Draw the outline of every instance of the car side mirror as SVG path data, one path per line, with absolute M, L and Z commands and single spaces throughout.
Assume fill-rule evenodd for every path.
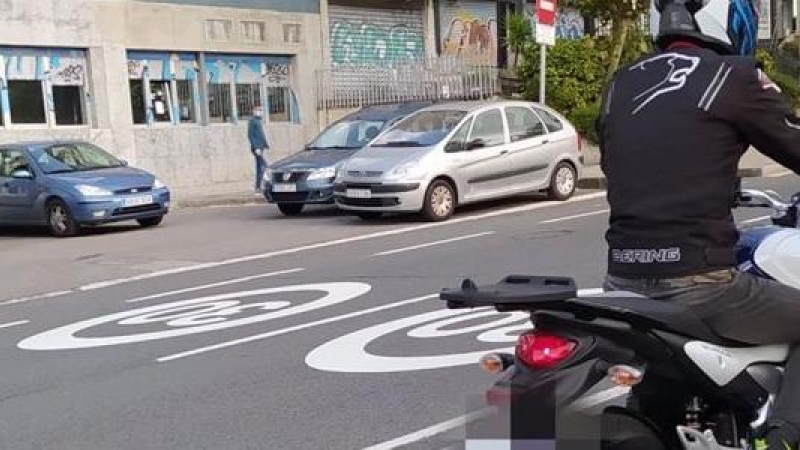
M 120 162 L 122 166 L 128 166 L 129 164 L 130 163 L 126 160 L 122 159 L 120 159 Z
M 11 177 L 15 179 L 32 179 L 34 178 L 32 173 L 27 169 L 16 169 L 11 173 Z
M 473 149 L 485 147 L 486 145 L 484 140 L 480 138 L 477 138 L 467 143 L 466 150 L 473 150 Z

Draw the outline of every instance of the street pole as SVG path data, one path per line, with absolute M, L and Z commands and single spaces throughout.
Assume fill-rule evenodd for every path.
M 541 44 L 540 49 L 540 81 L 539 86 L 540 90 L 539 95 L 539 101 L 542 105 L 546 104 L 546 57 L 547 47 L 545 44 Z

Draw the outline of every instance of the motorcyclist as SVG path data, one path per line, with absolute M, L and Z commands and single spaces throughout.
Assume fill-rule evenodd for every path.
M 779 89 L 758 66 L 754 57 L 758 26 L 758 0 L 653 0 L 650 15 L 657 51 L 621 68 L 606 86 L 597 125 L 600 139 L 601 166 L 607 178 L 610 219 L 606 237 L 609 248 L 605 289 L 633 291 L 660 300 L 683 304 L 699 316 L 721 337 L 749 344 L 800 343 L 800 292 L 785 285 L 737 271 L 734 249 L 738 236 L 731 211 L 739 161 L 750 145 L 796 173 L 800 173 L 800 121 Z M 800 347 L 793 345 L 785 372 L 785 381 L 768 426 L 767 439 L 770 450 L 796 449 L 800 434 Z

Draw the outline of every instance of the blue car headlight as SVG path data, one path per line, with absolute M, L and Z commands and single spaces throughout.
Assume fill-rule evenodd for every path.
M 80 194 L 87 197 L 109 196 L 113 195 L 113 192 L 107 189 L 101 188 L 96 186 L 88 185 L 76 185 L 75 188 Z
M 166 186 L 166 184 L 161 181 L 161 180 L 157 178 L 154 180 L 153 187 L 151 187 L 155 190 L 165 188 Z
M 336 166 L 324 167 L 326 168 L 317 169 L 310 173 L 307 180 L 311 181 L 316 180 L 330 179 L 335 177 L 337 173 Z

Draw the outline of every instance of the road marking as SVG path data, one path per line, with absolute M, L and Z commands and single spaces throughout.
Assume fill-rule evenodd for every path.
M 132 303 L 155 299 L 196 291 L 206 289 L 245 282 L 254 280 L 264 278 L 300 272 L 306 270 L 302 268 L 298 268 L 292 269 L 278 271 L 235 279 L 188 288 L 140 297 L 126 300 L 126 302 Z
M 462 426 L 474 421 L 488 416 L 496 412 L 496 408 L 492 407 L 488 407 L 417 431 L 386 442 L 362 449 L 365 450 L 389 450 L 398 448 L 405 445 L 408 445 Z M 630 388 L 624 387 L 612 387 L 575 402 L 574 406 L 582 408 L 588 407 L 603 403 L 612 400 L 628 393 Z
M 607 209 L 600 210 L 586 213 L 585 213 L 568 216 L 564 217 L 541 221 L 540 224 L 545 224 L 554 223 L 558 222 L 565 221 L 586 217 L 607 213 L 610 211 Z
M 0 302 L 0 306 L 4 306 L 42 299 L 60 296 L 75 292 L 72 290 L 65 290 L 63 291 L 59 291 L 31 296 L 13 299 Z
M 626 387 L 616 386 L 599 392 L 576 401 L 573 405 L 578 408 L 585 408 L 595 406 L 617 398 L 629 393 L 630 388 Z
M 61 350 L 110 346 L 143 342 L 177 337 L 232 328 L 280 319 L 348 302 L 365 294 L 371 290 L 371 286 L 365 283 L 347 282 L 331 282 L 275 287 L 214 295 L 135 309 L 89 319 L 46 331 L 27 338 L 18 343 L 17 347 L 24 350 Z M 257 297 L 261 300 L 264 296 L 300 292 L 314 292 L 323 294 L 320 298 L 297 304 L 282 299 L 257 301 L 252 303 L 242 303 L 241 299 Z M 104 335 L 94 332 L 92 336 L 85 336 L 83 331 L 100 326 L 109 329 L 111 324 L 118 325 L 123 333 L 118 335 Z
M 478 233 L 447 239 L 411 246 L 380 252 L 373 255 L 374 256 L 385 256 L 429 247 L 439 245 L 480 237 L 497 233 L 494 231 L 488 231 L 486 232 Z
M 376 324 L 326 341 L 309 352 L 304 359 L 308 366 L 319 371 L 346 373 L 383 373 L 420 371 L 476 364 L 483 354 L 494 352 L 513 353 L 519 334 L 531 329 L 530 313 L 521 311 L 499 312 L 490 306 L 471 309 L 441 309 Z M 391 341 L 393 335 L 421 340 L 411 344 L 411 348 L 422 349 L 419 354 L 407 353 L 401 356 L 376 353 L 374 349 L 381 347 L 381 342 Z M 458 335 L 465 336 L 461 341 L 469 345 L 479 342 L 489 344 L 496 348 L 489 348 L 484 344 L 480 350 L 474 349 L 464 352 L 431 352 L 430 348 L 437 348 L 433 340 L 451 338 Z M 587 296 L 597 293 L 597 289 L 579 290 L 578 296 Z
M 761 216 L 763 217 L 759 217 L 752 219 L 747 220 L 740 222 L 743 224 L 747 224 L 754 223 L 770 219 L 773 217 L 769 216 Z
M 9 322 L 11 323 L 0 324 L 0 329 L 8 328 L 29 323 L 29 320 L 19 320 L 21 321 Z
M 469 216 L 453 218 L 446 221 L 429 223 L 345 238 L 327 241 L 286 249 L 250 255 L 218 261 L 198 264 L 151 272 L 130 277 L 110 280 L 89 284 L 79 287 L 79 291 L 88 291 L 131 282 L 144 280 L 168 275 L 172 275 L 252 261 L 261 260 L 349 243 L 402 234 L 439 227 L 450 226 L 490 218 L 514 214 L 605 197 L 606 192 L 598 192 L 579 196 L 575 196 L 565 201 L 560 202 L 552 201 L 532 204 Z
M 364 310 L 332 317 L 265 333 L 257 335 L 221 343 L 188 351 L 178 353 L 162 357 L 156 359 L 157 362 L 165 362 L 196 355 L 220 349 L 264 339 L 292 332 L 327 324 L 393 308 L 423 301 L 439 297 L 437 293 L 384 305 Z
M 465 415 L 434 425 L 389 441 L 362 449 L 365 450 L 390 450 L 422 440 L 465 425 L 470 422 L 489 416 L 495 412 L 497 408 L 491 407 L 487 407 Z
M 765 177 L 772 178 L 777 178 L 795 174 L 793 173 L 795 172 L 788 170 L 784 170 L 786 171 L 775 172 L 777 173 L 766 174 Z

